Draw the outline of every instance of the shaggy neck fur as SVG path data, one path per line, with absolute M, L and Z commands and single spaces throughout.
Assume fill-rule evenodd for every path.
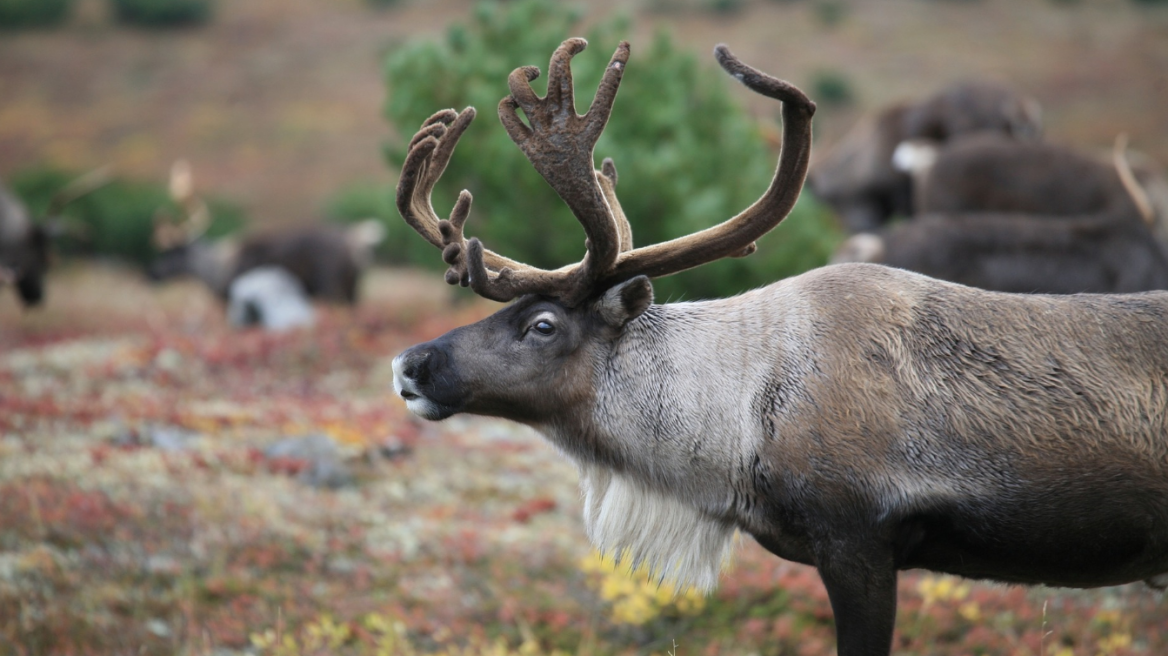
M 585 509 L 584 518 L 589 538 L 597 548 L 637 567 L 644 562 L 659 576 L 704 590 L 712 589 L 733 548 L 735 530 L 759 525 L 752 516 L 758 494 L 750 471 L 765 433 L 755 402 L 791 349 L 788 326 L 795 325 L 791 298 L 769 298 L 756 303 L 733 299 L 654 306 L 628 325 L 611 350 L 595 362 L 596 403 L 582 431 L 578 422 L 547 431 L 550 438 L 579 464 Z M 749 295 L 793 296 L 781 285 L 755 291 Z M 753 341 L 741 340 L 742 333 L 756 337 Z

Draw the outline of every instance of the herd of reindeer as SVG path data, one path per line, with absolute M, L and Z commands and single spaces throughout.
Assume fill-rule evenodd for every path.
M 812 167 L 808 177 L 811 191 L 834 208 L 851 236 L 836 253 L 832 261 L 881 263 L 984 289 L 1025 293 L 1122 293 L 1168 288 L 1168 260 L 1163 249 L 1168 243 L 1168 181 L 1151 159 L 1128 155 L 1122 134 L 1111 157 L 1041 140 L 1039 104 L 1005 88 L 983 82 L 955 85 L 917 104 L 897 104 L 862 122 Z
M 360 276 L 373 260 L 373 249 L 384 237 L 384 227 L 374 218 L 349 225 L 319 224 L 245 236 L 228 236 L 212 240 L 204 237 L 212 218 L 207 204 L 195 193 L 190 165 L 182 159 L 172 166 L 168 192 L 182 216 L 174 217 L 163 207 L 154 216 L 152 243 L 157 252 L 145 272 L 149 280 L 162 281 L 182 276 L 194 276 L 225 304 L 233 324 L 284 328 L 311 322 L 309 299 L 352 305 L 357 302 Z M 44 296 L 44 279 L 49 266 L 52 238 L 67 231 L 60 215 L 66 205 L 111 181 L 104 167 L 75 180 L 52 197 L 46 216 L 36 221 L 18 198 L 0 185 L 0 289 L 12 284 L 25 308 L 41 304 Z
M 1168 180 L 1150 158 L 1126 153 L 1122 135 L 1110 157 L 1042 140 L 1041 109 L 1036 101 L 994 83 L 958 83 L 920 102 L 895 104 L 865 118 L 812 165 L 808 176 L 809 190 L 833 209 L 849 236 L 831 261 L 880 263 L 984 289 L 1026 293 L 1132 292 L 1168 288 Z M 152 237 L 158 254 L 146 272 L 153 281 L 193 274 L 226 303 L 233 324 L 271 324 L 281 307 L 307 307 L 308 298 L 353 305 L 357 299 L 359 280 L 384 232 L 375 220 L 345 228 L 326 224 L 212 241 L 202 237 L 211 219 L 206 206 L 193 192 L 189 167 L 178 161 L 170 174 L 171 196 L 184 215 L 177 221 L 159 212 Z M 44 220 L 34 220 L 20 200 L 0 186 L 0 289 L 12 285 L 26 307 L 41 303 L 53 236 L 62 232 L 58 215 L 66 204 L 109 181 L 103 170 L 74 181 L 54 197 Z

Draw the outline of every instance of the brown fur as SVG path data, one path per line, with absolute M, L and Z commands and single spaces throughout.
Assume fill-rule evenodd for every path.
M 1168 289 L 1168 257 L 1148 226 L 1135 216 L 1106 214 L 1070 217 L 1053 215 L 971 214 L 929 215 L 900 223 L 875 235 L 857 234 L 841 245 L 834 258 L 835 262 L 862 261 L 884 264 L 983 289 L 1022 293 L 1122 293 Z
M 901 142 L 914 139 L 925 139 L 938 143 L 980 132 L 988 132 L 1019 140 L 1035 140 L 1040 133 L 1039 112 L 1036 102 L 1024 98 L 1005 88 L 985 83 L 967 83 L 952 86 L 929 98 L 914 104 L 901 103 L 888 107 L 872 117 L 865 118 L 823 157 L 819 158 L 812 167 L 808 179 L 812 192 L 830 205 L 840 217 L 845 228 L 854 233 L 876 229 L 894 216 L 911 216 L 914 212 L 910 177 L 892 166 L 892 154 Z
M 22 202 L 13 194 L 0 185 L 0 292 L 8 284 L 13 284 L 23 306 L 32 307 L 39 305 L 44 299 L 44 277 L 50 264 L 50 234 L 45 226 L 32 220 Z
M 298 279 L 309 296 L 322 300 L 351 304 L 357 301 L 359 276 L 364 265 L 346 236 L 345 228 L 338 226 L 311 226 L 303 228 L 247 237 L 237 245 L 207 243 L 201 240 L 172 248 L 159 254 L 147 272 L 153 280 L 162 280 L 180 275 L 194 275 L 204 281 L 215 294 L 225 299 L 232 281 L 248 271 L 263 266 L 280 266 Z M 220 255 L 215 252 L 216 248 L 223 248 L 229 252 Z
M 1112 162 L 1062 145 L 1034 142 L 1022 142 L 987 133 L 958 140 L 941 149 L 935 163 L 925 176 L 919 195 L 921 213 L 955 214 L 976 212 L 1029 214 L 1039 216 L 1065 216 L 1101 214 L 1140 216 L 1140 212 Z
M 107 166 L 89 172 L 71 181 L 52 196 L 45 216 L 34 219 L 20 200 L 0 183 L 0 291 L 8 284 L 14 284 L 24 307 L 32 307 L 42 303 L 44 295 L 44 278 L 51 260 L 50 254 L 52 238 L 68 231 L 59 214 L 70 203 L 109 183 L 111 179 Z

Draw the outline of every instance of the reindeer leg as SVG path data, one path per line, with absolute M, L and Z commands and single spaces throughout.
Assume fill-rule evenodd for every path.
M 890 654 L 896 613 L 897 575 L 892 548 L 881 544 L 878 539 L 860 540 L 850 537 L 846 539 L 831 539 L 823 541 L 823 547 L 817 549 L 816 565 L 827 590 L 835 618 L 838 656 L 886 656 Z

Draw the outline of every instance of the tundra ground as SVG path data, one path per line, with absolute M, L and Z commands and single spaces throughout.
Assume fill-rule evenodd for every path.
M 536 435 L 511 423 L 459 417 L 437 424 L 415 421 L 391 392 L 389 358 L 405 347 L 487 314 L 495 305 L 453 296 L 435 275 L 376 269 L 365 283 L 365 303 L 357 309 L 324 308 L 316 328 L 279 335 L 229 330 L 214 299 L 194 282 L 151 288 L 137 274 L 114 267 L 84 263 L 55 270 L 46 309 L 21 313 L 10 294 L 0 297 L 0 654 L 459 654 L 832 654 L 831 609 L 814 570 L 773 558 L 747 538 L 717 593 L 705 599 L 627 575 L 591 554 L 583 534 L 575 470 Z M 913 572 L 902 576 L 896 653 L 941 655 L 998 654 L 1046 656 L 1151 655 L 1168 653 L 1168 599 L 1140 585 L 1084 592 L 987 585 Z M 315 434 L 334 446 L 339 476 L 315 478 L 316 456 L 272 449 Z

